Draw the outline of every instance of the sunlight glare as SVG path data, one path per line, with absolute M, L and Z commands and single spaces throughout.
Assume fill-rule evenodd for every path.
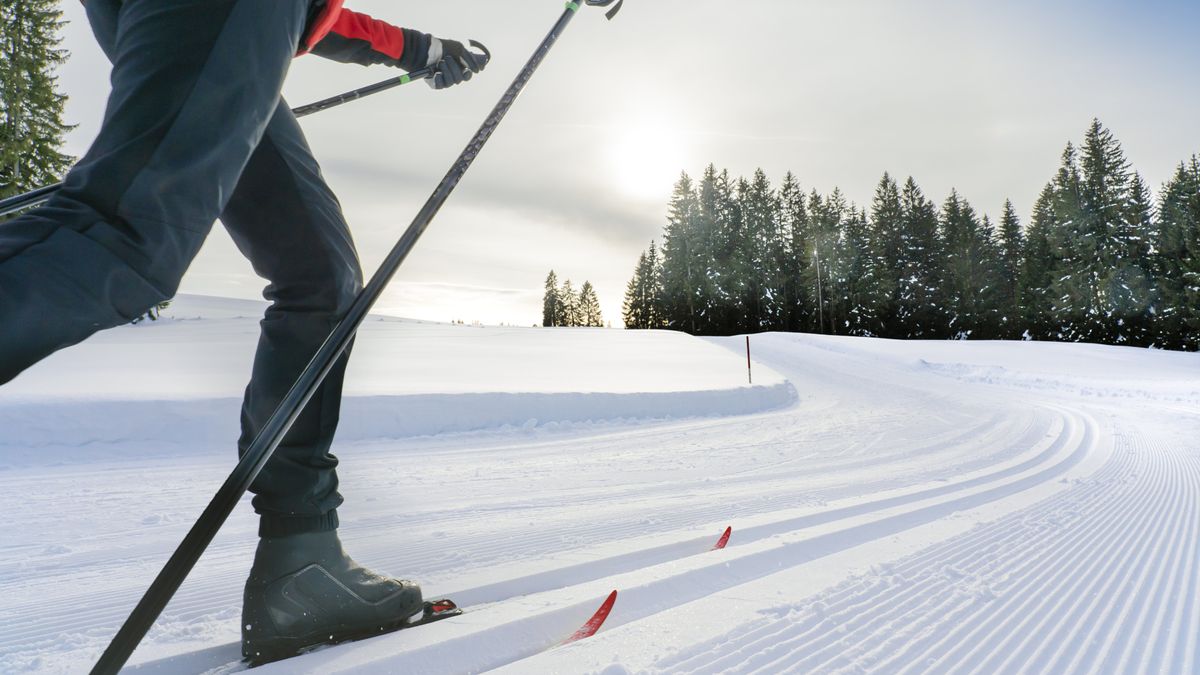
M 667 124 L 643 121 L 632 123 L 618 132 L 616 141 L 610 148 L 610 163 L 615 174 L 615 183 L 618 189 L 628 197 L 649 201 L 666 201 L 681 172 L 686 168 L 678 133 Z

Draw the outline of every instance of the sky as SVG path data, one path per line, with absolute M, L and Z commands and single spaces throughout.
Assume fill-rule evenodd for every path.
M 597 287 L 605 318 L 620 327 L 621 300 L 639 253 L 662 232 L 670 189 L 682 171 L 698 175 L 709 162 L 743 176 L 762 167 L 776 184 L 789 169 L 808 191 L 838 188 L 864 206 L 883 172 L 914 179 L 938 203 L 954 189 L 994 218 L 1009 198 L 1023 217 L 1055 170 L 1065 143 L 1079 140 L 1094 116 L 1115 132 L 1135 168 L 1157 189 L 1180 161 L 1199 151 L 1200 1 L 767 0 L 629 0 L 615 22 L 590 8 L 575 19 L 377 305 L 383 312 L 425 320 L 540 325 L 542 287 L 549 269 L 578 287 L 587 279 Z M 440 92 L 413 84 L 304 119 L 302 124 L 327 179 L 342 201 L 368 275 L 374 271 L 561 12 L 561 1 L 442 1 L 346 0 L 349 8 L 442 37 L 485 42 L 495 58 L 486 71 L 466 85 Z M 73 55 L 60 74 L 70 123 L 79 124 L 67 141 L 67 152 L 82 154 L 97 131 L 107 93 L 108 64 L 94 43 L 80 5 L 65 0 L 65 46 Z M 184 279 L 181 292 L 258 299 L 264 285 L 218 226 Z M 294 106 L 394 76 L 396 69 L 338 64 L 307 55 L 294 61 L 283 95 Z

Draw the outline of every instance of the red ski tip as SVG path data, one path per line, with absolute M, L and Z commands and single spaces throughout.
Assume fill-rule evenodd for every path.
M 567 644 L 590 637 L 596 633 L 601 627 L 609 615 L 615 603 L 618 594 L 617 590 L 613 590 L 601 606 L 589 620 L 577 631 L 560 644 Z
M 717 550 L 724 549 L 728 543 L 732 533 L 732 528 L 730 525 L 724 532 L 712 549 L 713 550 Z

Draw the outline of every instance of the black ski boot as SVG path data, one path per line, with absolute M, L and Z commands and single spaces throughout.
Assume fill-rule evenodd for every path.
M 310 647 L 364 638 L 403 628 L 426 609 L 419 585 L 382 576 L 361 567 L 344 552 L 336 531 L 261 539 L 244 594 L 242 621 L 242 653 L 252 666 L 295 656 Z

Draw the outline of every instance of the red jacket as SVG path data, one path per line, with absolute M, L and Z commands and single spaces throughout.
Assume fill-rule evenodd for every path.
M 429 37 L 419 32 L 400 28 L 363 14 L 344 9 L 342 0 L 316 0 L 300 50 L 301 55 L 309 52 L 338 61 L 367 65 L 384 63 L 411 70 L 425 66 L 429 47 Z

